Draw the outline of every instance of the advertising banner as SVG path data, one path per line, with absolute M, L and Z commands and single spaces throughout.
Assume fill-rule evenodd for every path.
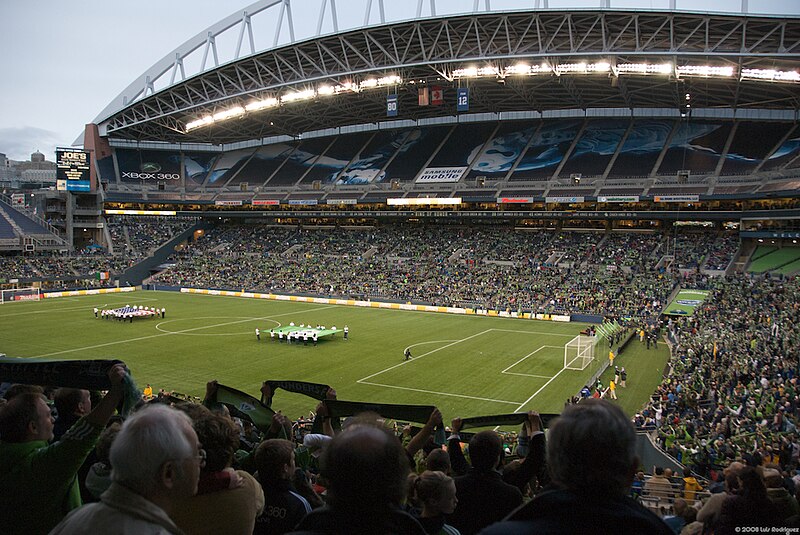
M 466 166 L 461 167 L 437 167 L 425 168 L 415 183 L 441 183 L 458 182 L 467 170 Z

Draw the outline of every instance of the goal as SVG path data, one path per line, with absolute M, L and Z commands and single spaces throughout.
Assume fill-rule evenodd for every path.
M 564 345 L 564 368 L 571 370 L 584 370 L 594 359 L 595 338 L 590 336 L 578 335 Z
M 28 301 L 37 301 L 41 299 L 41 294 L 39 288 L 30 287 L 26 288 L 21 288 L 0 290 L 0 304 L 11 302 Z

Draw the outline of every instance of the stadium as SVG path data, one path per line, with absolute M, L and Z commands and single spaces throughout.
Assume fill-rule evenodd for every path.
M 472 427 L 499 430 L 509 457 L 518 458 L 519 426 L 533 409 L 547 422 L 568 407 L 598 396 L 621 408 L 638 429 L 636 447 L 643 475 L 634 484 L 634 498 L 654 513 L 692 523 L 675 501 L 697 508 L 723 484 L 732 462 L 778 471 L 790 482 L 798 467 L 798 299 L 800 295 L 800 125 L 800 15 L 749 12 L 746 0 L 735 14 L 664 8 L 554 7 L 545 0 L 523 8 L 430 1 L 390 7 L 380 0 L 337 6 L 335 1 L 260 0 L 200 32 L 142 73 L 90 123 L 73 147 L 56 150 L 57 189 L 12 189 L 0 198 L 0 368 L 5 389 L 21 381 L 23 364 L 57 366 L 58 361 L 125 361 L 138 385 L 153 385 L 155 398 L 198 403 L 216 380 L 232 398 L 216 397 L 238 417 L 266 433 L 275 410 L 295 420 L 293 436 L 301 446 L 330 387 L 337 395 L 326 409 L 345 417 L 354 402 L 417 434 L 435 406 L 449 427 L 452 418 L 471 420 Z M 701 489 L 688 491 L 684 477 L 664 478 L 654 467 L 695 473 Z M 280 382 L 281 391 L 262 392 L 266 381 Z M 795 526 L 787 513 L 776 526 Z

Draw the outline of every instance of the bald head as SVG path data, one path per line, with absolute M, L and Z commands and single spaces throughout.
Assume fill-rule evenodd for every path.
M 734 461 L 723 470 L 723 476 L 734 475 L 738 475 L 742 470 L 745 466 L 742 462 Z

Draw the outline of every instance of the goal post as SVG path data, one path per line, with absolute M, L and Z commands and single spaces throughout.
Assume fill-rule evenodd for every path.
M 41 293 L 39 288 L 31 287 L 26 288 L 6 289 L 0 291 L 0 304 L 23 301 L 37 301 L 41 299 Z
M 595 358 L 595 338 L 590 336 L 578 335 L 564 345 L 564 368 L 571 370 L 585 370 Z

